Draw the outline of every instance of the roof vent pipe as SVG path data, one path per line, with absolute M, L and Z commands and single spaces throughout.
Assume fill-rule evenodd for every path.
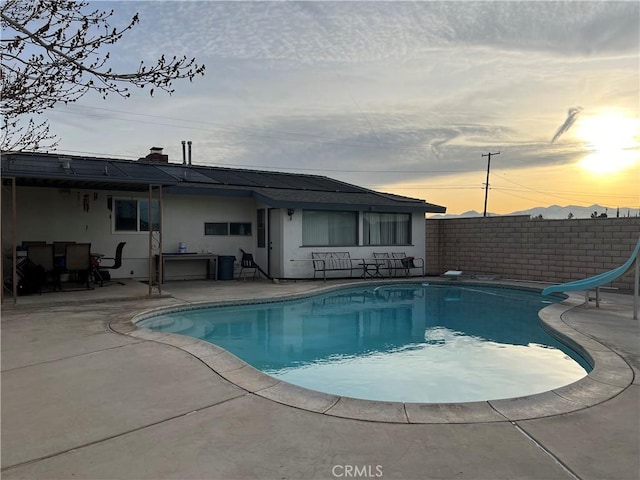
M 188 146 L 188 165 L 191 166 L 192 164 L 192 141 L 189 141 L 187 142 Z
M 186 142 L 183 140 L 181 141 L 182 147 L 182 164 L 185 165 L 186 165 L 186 155 L 185 146 Z

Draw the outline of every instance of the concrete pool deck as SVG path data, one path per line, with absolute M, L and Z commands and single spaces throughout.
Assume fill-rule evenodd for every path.
M 632 320 L 632 297 L 627 295 L 604 294 L 601 309 L 569 305 L 562 313 L 562 328 L 579 334 L 595 354 L 597 376 L 586 385 L 551 394 L 554 404 L 569 402 L 581 406 L 552 412 L 539 403 L 492 407 L 493 421 L 466 420 L 444 405 L 424 423 L 385 423 L 348 418 L 283 404 L 291 402 L 258 394 L 277 385 L 238 388 L 206 364 L 207 354 L 190 339 L 177 346 L 130 334 L 138 331 L 129 323 L 134 314 L 151 309 L 205 301 L 266 298 L 311 292 L 328 286 L 322 282 L 177 282 L 167 284 L 165 298 L 145 298 L 147 286 L 133 282 L 82 292 L 46 294 L 21 298 L 18 306 L 3 305 L 2 317 L 2 478 L 222 478 L 255 479 L 376 477 L 380 478 L 559 479 L 638 479 L 640 470 L 640 354 L 638 321 Z

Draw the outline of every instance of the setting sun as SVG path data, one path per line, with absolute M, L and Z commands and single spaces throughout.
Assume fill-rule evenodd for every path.
M 584 117 L 578 122 L 576 136 L 584 141 L 590 153 L 580 162 L 581 166 L 592 173 L 599 174 L 613 173 L 634 165 L 640 158 L 640 150 L 638 145 L 639 125 L 639 120 L 617 112 L 613 112 L 596 116 Z

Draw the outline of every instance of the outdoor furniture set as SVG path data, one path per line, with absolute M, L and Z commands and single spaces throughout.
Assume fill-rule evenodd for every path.
M 352 277 L 354 270 L 360 273 L 360 278 L 389 277 L 397 276 L 399 271 L 404 276 L 410 277 L 413 269 L 418 269 L 423 277 L 424 275 L 424 259 L 408 256 L 402 252 L 398 252 L 390 253 L 386 252 L 373 254 L 374 259 L 355 259 L 351 257 L 349 252 L 312 252 L 312 260 L 314 272 L 314 280 L 318 274 L 322 272 L 322 277 L 326 282 L 326 276 L 327 272 L 344 272 L 345 276 Z
M 18 279 L 18 293 L 22 295 L 30 293 L 42 293 L 43 289 L 50 281 L 52 290 L 62 290 L 62 275 L 68 275 L 75 278 L 77 282 L 84 284 L 87 289 L 91 289 L 93 283 L 99 283 L 101 287 L 110 277 L 108 270 L 119 268 L 122 260 L 122 250 L 126 242 L 121 242 L 117 248 L 115 257 L 106 257 L 102 254 L 91 252 L 91 243 L 79 243 L 71 241 L 47 243 L 46 241 L 24 241 L 16 252 L 16 268 Z M 106 259 L 114 260 L 110 266 L 99 262 Z

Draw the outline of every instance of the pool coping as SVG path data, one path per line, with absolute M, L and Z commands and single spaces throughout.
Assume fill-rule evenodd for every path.
M 161 314 L 213 307 L 285 301 L 311 297 L 337 290 L 365 285 L 396 285 L 404 283 L 421 283 L 420 278 L 394 281 L 359 282 L 329 286 L 309 292 L 281 296 L 276 298 L 205 302 L 186 302 L 139 312 L 131 317 L 118 319 L 109 324 L 109 328 L 115 332 L 131 336 L 141 340 L 158 342 L 178 348 L 196 357 L 224 379 L 249 393 L 288 406 L 330 416 L 374 422 L 410 424 L 454 424 L 512 422 L 560 415 L 588 408 L 606 401 L 620 394 L 633 383 L 634 373 L 625 360 L 607 346 L 576 330 L 563 321 L 563 315 L 584 303 L 584 297 L 572 294 L 560 303 L 552 304 L 539 311 L 539 319 L 543 328 L 550 334 L 582 355 L 593 368 L 587 376 L 571 384 L 538 394 L 505 399 L 458 403 L 428 403 L 388 402 L 359 399 L 320 392 L 294 385 L 267 375 L 219 346 L 191 337 L 178 334 L 158 332 L 136 325 L 141 321 Z M 506 282 L 456 281 L 456 285 L 480 285 L 538 291 L 543 289 Z M 450 284 L 455 281 L 428 281 L 433 284 Z

